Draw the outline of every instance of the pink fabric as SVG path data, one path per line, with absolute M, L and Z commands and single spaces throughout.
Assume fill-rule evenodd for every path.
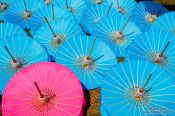
M 2 110 L 4 115 L 20 116 L 26 115 L 24 116 L 33 116 L 31 115 L 40 116 L 77 116 L 81 114 L 81 111 L 83 103 L 83 93 L 81 85 L 79 81 L 75 75 L 67 68 L 65 66 L 59 65 L 55 63 L 38 63 L 33 65 L 32 65 L 21 70 L 11 78 L 4 91 L 3 95 L 2 106 Z M 34 82 L 36 82 L 42 93 L 49 96 L 57 95 L 51 99 L 49 103 L 53 103 L 52 107 L 44 106 L 42 104 L 42 108 L 38 107 L 38 104 L 36 106 L 36 103 L 40 103 L 41 102 L 35 102 L 39 99 L 40 99 L 38 90 L 34 84 Z

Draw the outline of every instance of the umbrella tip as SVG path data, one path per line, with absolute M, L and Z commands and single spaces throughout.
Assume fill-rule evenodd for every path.
M 119 63 L 123 63 L 125 59 L 124 57 L 117 57 L 117 62 Z

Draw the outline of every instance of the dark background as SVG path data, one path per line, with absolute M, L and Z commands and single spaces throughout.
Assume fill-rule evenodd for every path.
M 145 1 L 156 1 L 154 2 L 159 1 L 158 3 L 163 4 L 167 9 L 171 11 L 175 11 L 175 0 L 135 0 L 136 2 Z M 172 5 L 166 3 L 166 1 L 171 1 Z

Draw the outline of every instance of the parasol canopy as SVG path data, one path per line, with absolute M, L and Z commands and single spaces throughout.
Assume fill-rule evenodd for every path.
M 30 22 L 31 20 L 31 27 L 33 31 L 37 31 L 41 26 L 42 28 L 42 26 L 47 24 L 45 20 L 45 16 L 47 18 L 49 22 L 51 22 L 59 20 L 61 18 L 66 18 L 64 19 L 69 20 L 74 19 L 74 17 L 69 11 L 62 9 L 64 8 L 59 8 L 53 4 L 46 7 L 47 6 L 45 6 L 38 9 L 33 13 L 33 17 L 32 15 Z
M 42 45 L 41 45 L 37 42 L 27 37 L 21 36 L 11 36 L 7 38 L 4 38 L 3 42 L 1 39 L 0 44 L 0 58 L 1 56 L 0 63 L 0 84 L 0 92 L 2 92 L 8 81 L 16 72 L 25 67 L 32 64 L 37 62 L 48 61 L 48 56 L 46 51 L 43 47 Z
M 0 23 L 3 23 L 4 21 L 4 16 L 6 12 L 13 0 L 1 0 L 0 3 Z
M 22 29 L 18 26 L 8 23 L 3 23 L 1 24 L 0 25 L 0 40 L 3 41 L 2 39 L 8 37 L 12 37 L 16 35 L 17 36 L 26 36 L 26 34 L 23 29 Z
M 77 22 L 81 24 L 81 23 L 83 19 L 82 20 L 83 13 L 87 6 L 86 2 L 83 0 L 57 0 L 56 3 L 56 4 L 58 7 L 62 7 L 66 10 L 67 10 L 73 14 Z
M 117 12 L 124 16 L 127 17 L 132 16 L 132 11 L 134 8 L 136 3 L 135 0 L 107 0 L 108 4 L 112 4 L 110 3 L 114 4 L 112 6 L 117 10 L 115 11 L 119 11 Z
M 101 4 L 102 5 L 89 5 L 85 10 L 84 15 L 83 13 L 83 17 L 84 21 L 83 19 L 82 24 L 83 24 L 85 29 L 91 34 L 93 34 L 95 25 L 103 18 L 107 16 L 119 14 L 118 13 L 112 6 L 114 4 L 112 4 L 109 6 Z
M 122 16 L 116 15 L 112 15 L 114 16 L 109 16 L 104 18 L 97 23 L 95 27 L 94 34 L 95 37 L 102 40 L 109 45 L 114 52 L 117 58 L 118 57 L 125 57 L 126 55 L 126 49 L 129 44 L 134 40 L 137 35 L 141 33 L 141 32 L 138 26 L 137 26 L 131 21 L 131 17 L 127 18 L 126 18 Z
M 99 5 L 104 4 L 108 5 L 108 1 L 110 0 L 85 0 L 85 1 L 88 5 L 92 5 L 96 4 Z
M 143 32 L 148 30 L 149 28 L 150 30 L 151 25 L 155 23 L 153 22 L 158 19 L 157 18 L 163 14 L 167 13 L 168 11 L 165 7 L 155 2 L 149 1 L 144 1 L 137 3 L 134 9 L 133 10 L 133 19 L 136 23 L 141 29 Z
M 22 28 L 24 28 L 31 29 L 30 20 L 33 15 L 33 12 L 37 10 L 38 8 L 42 7 L 41 1 L 40 3 L 39 0 L 14 0 L 9 7 L 6 13 L 5 18 L 6 21 L 11 23 L 14 24 L 18 25 Z
M 154 24 L 153 24 L 151 29 L 156 30 L 162 30 L 168 32 L 170 32 L 175 35 L 175 11 L 171 11 L 173 12 L 169 12 L 160 16 L 157 20 L 155 20 Z
M 174 105 L 175 101 L 174 96 L 175 98 L 175 84 L 171 76 L 165 71 L 149 62 L 136 60 L 127 60 L 126 62 L 119 64 L 115 65 L 111 71 L 106 75 L 102 84 L 101 98 L 110 116 L 112 115 L 117 116 L 115 115 L 125 116 L 123 115 L 140 116 L 144 116 L 151 115 L 149 116 L 162 115 L 175 115 L 175 109 Z
M 80 25 L 76 23 L 74 19 L 66 20 L 68 19 L 63 18 L 59 20 L 55 21 L 54 21 L 50 23 L 46 17 L 44 17 L 47 25 L 46 25 L 42 27 L 36 32 L 34 36 L 36 39 L 38 41 L 46 47 L 48 52 L 50 56 L 55 57 L 57 49 L 62 43 L 64 41 L 70 39 L 76 35 L 78 34 L 82 34 L 82 31 Z
M 43 62 L 44 63 L 40 63 L 34 64 L 23 69 L 16 73 L 11 79 L 8 83 L 3 93 L 2 104 L 3 115 L 7 115 L 20 116 L 24 115 L 27 116 L 62 116 L 78 116 L 80 113 L 82 107 L 83 101 L 83 93 L 81 85 L 79 81 L 76 77 L 69 69 L 62 65 L 59 65 L 55 63 L 51 63 Z
M 99 87 L 104 76 L 106 72 L 108 72 L 112 66 L 116 63 L 114 54 L 112 52 L 110 48 L 103 42 L 98 40 L 93 37 L 83 36 L 79 36 L 79 35 L 61 44 L 57 51 L 56 58 L 56 62 L 62 64 L 66 66 L 74 72 L 77 76 L 81 82 L 84 90 L 88 89 L 92 89 L 97 88 Z
M 151 31 L 145 32 L 145 33 L 140 35 L 132 42 L 128 48 L 128 57 L 131 58 L 146 60 L 147 60 L 159 66 L 167 71 L 172 74 L 175 75 L 175 68 L 174 70 L 175 62 L 175 38 L 171 33 L 162 31 L 158 30 L 160 31 L 149 30 Z

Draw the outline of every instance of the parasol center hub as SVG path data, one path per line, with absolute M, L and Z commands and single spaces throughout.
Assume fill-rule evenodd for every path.
M 57 101 L 56 103 L 57 99 L 56 94 L 52 91 L 54 90 L 47 89 L 43 89 L 41 90 L 42 94 L 41 95 L 35 94 L 33 97 L 32 104 L 35 109 L 39 112 L 47 112 L 52 109 L 54 109 L 52 108 L 56 105 Z
M 147 16 L 147 20 L 149 23 L 153 23 L 157 18 L 157 15 L 151 15 L 151 14 Z
M 125 14 L 125 10 L 120 6 L 119 5 L 116 9 L 119 13 L 124 14 Z
M 86 68 L 87 68 L 93 65 L 93 59 L 88 56 L 87 55 L 84 59 L 83 67 Z
M 59 44 L 61 43 L 61 40 L 62 36 L 60 35 L 54 35 L 53 39 L 52 39 L 54 43 Z
M 6 3 L 4 3 L 0 2 L 0 11 L 2 11 L 2 12 L 7 10 L 7 9 L 9 5 Z
M 124 42 L 125 38 L 122 32 L 118 32 L 114 34 L 114 39 L 118 44 L 122 44 Z
M 160 54 L 157 54 L 154 61 L 155 63 L 160 64 L 162 61 L 163 63 L 163 61 L 165 58 L 166 57 Z
M 96 0 L 96 4 L 102 4 L 103 0 Z
M 32 15 L 32 13 L 31 12 L 26 10 L 25 12 L 24 10 L 24 17 L 25 19 L 29 19 Z
M 20 63 L 16 61 L 12 61 L 11 63 L 13 67 L 14 68 L 19 69 L 17 68 L 21 68 L 21 64 Z
M 138 88 L 134 95 L 134 98 L 139 101 L 143 99 L 144 99 L 145 95 L 145 90 L 142 88 Z
M 75 10 L 71 7 L 66 8 L 72 13 L 75 13 Z
M 49 5 L 51 2 L 51 0 L 46 0 L 43 2 L 47 5 Z
M 51 98 L 48 96 L 43 95 L 45 96 L 41 97 L 40 96 L 40 100 L 41 104 L 45 104 L 49 103 Z

